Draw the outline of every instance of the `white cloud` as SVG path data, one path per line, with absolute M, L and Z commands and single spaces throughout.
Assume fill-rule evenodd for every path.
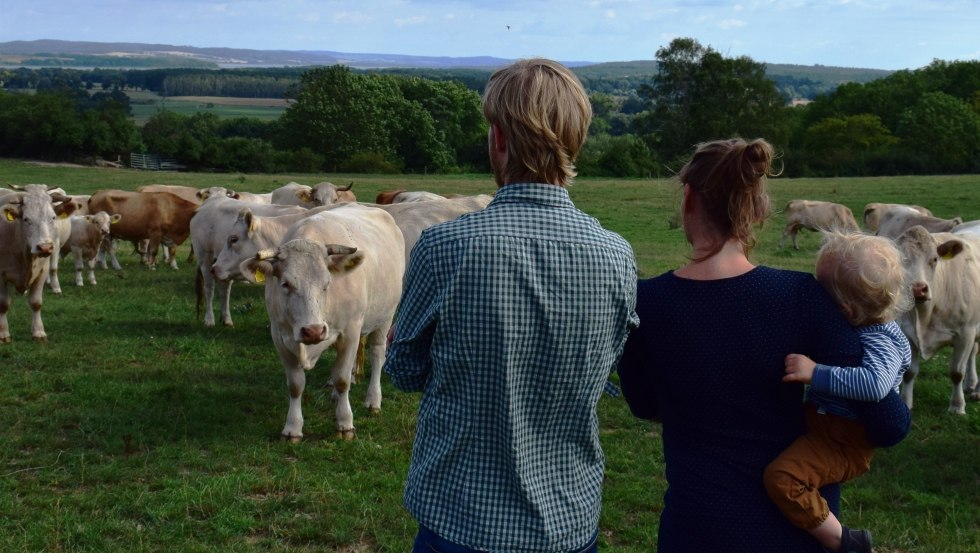
M 400 18 L 396 18 L 394 21 L 395 25 L 399 27 L 413 26 L 422 24 L 428 21 L 428 16 L 410 16 L 412 17 Z
M 365 23 L 373 21 L 373 17 L 362 12 L 337 12 L 331 18 L 334 22 L 345 23 Z
M 615 10 L 610 9 L 604 11 L 603 16 L 607 19 L 615 19 L 617 15 Z
M 745 21 L 736 19 L 727 19 L 719 22 L 719 27 L 726 30 L 740 28 L 744 27 L 748 24 Z

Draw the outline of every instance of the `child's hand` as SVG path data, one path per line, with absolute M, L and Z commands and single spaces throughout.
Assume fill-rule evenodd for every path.
M 811 381 L 815 366 L 815 362 L 805 355 L 797 354 L 788 354 L 785 359 L 785 367 L 786 375 L 781 379 L 785 382 L 801 382 L 809 384 Z

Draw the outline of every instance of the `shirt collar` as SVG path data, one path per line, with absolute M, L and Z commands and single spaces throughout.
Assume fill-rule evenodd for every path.
M 536 183 L 516 183 L 499 187 L 491 204 L 515 202 L 528 202 L 557 207 L 574 207 L 568 192 L 564 187 L 555 185 Z

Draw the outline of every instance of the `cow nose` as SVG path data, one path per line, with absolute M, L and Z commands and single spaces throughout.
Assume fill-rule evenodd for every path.
M 50 256 L 53 252 L 53 244 L 49 242 L 45 243 L 41 243 L 36 246 L 36 254 L 41 257 L 46 257 Z
M 928 284 L 922 283 L 917 283 L 912 286 L 912 290 L 913 296 L 916 302 L 920 302 L 925 301 L 930 299 L 930 292 Z
M 305 344 L 315 344 L 323 341 L 326 336 L 326 325 L 309 325 L 301 327 L 300 331 L 301 341 Z

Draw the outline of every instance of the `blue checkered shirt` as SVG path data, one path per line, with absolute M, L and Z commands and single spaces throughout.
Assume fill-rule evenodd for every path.
M 475 549 L 497 552 L 564 552 L 586 545 L 598 528 L 604 460 L 599 440 L 596 406 L 631 328 L 635 326 L 636 268 L 631 247 L 623 238 L 602 228 L 596 220 L 575 208 L 564 188 L 545 184 L 512 184 L 501 187 L 487 208 L 425 230 L 412 253 L 385 371 L 400 390 L 423 391 L 404 501 L 416 521 L 447 540 Z

